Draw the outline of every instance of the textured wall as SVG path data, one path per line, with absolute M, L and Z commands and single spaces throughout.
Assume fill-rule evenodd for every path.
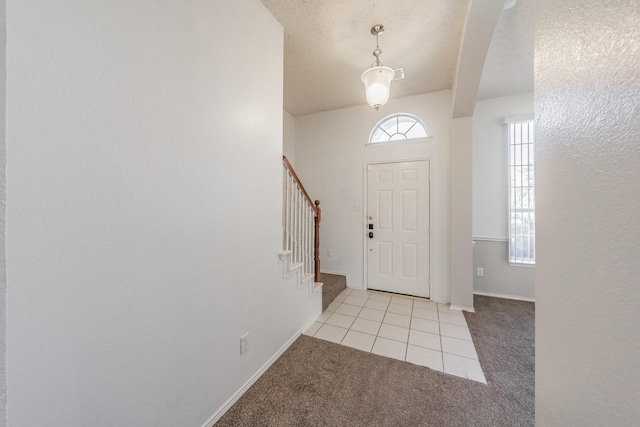
M 516 94 L 533 92 L 534 20 L 535 0 L 517 0 L 514 6 L 501 12 L 487 54 L 478 91 L 477 99 L 484 100 Z
M 282 279 L 282 265 L 278 257 L 282 240 L 282 85 L 283 29 L 258 0 L 168 1 L 143 0 L 106 2 L 24 0 L 8 2 L 7 97 L 7 342 L 8 424 L 13 427 L 130 426 L 201 426 L 309 320 L 307 292 Z M 250 351 L 239 355 L 239 337 L 250 332 Z
M 535 105 L 537 122 L 537 184 L 538 260 L 536 272 L 536 420 L 538 425 L 591 425 L 626 426 L 637 425 L 640 414 L 640 328 L 640 244 L 640 11 L 637 0 L 602 1 L 598 0 L 537 0 L 536 7 Z
M 453 109 L 452 114 L 454 119 L 473 116 L 476 98 L 481 79 L 486 57 L 497 22 L 503 10 L 504 0 L 473 0 L 470 4 L 464 28 L 464 33 L 461 45 L 458 49 L 458 59 L 452 87 L 453 98 Z

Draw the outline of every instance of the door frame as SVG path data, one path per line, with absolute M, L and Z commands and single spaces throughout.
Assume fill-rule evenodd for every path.
M 432 170 L 433 158 L 430 156 L 423 157 L 387 160 L 373 160 L 363 162 L 363 181 L 364 185 L 363 192 L 363 208 L 362 225 L 363 265 L 364 269 L 363 274 L 363 286 L 364 290 L 368 290 L 368 242 L 365 236 L 367 232 L 366 227 L 368 219 L 368 166 L 372 165 L 427 161 L 429 162 L 429 179 L 427 183 L 429 194 L 429 235 L 429 275 L 428 279 L 429 297 L 431 299 L 432 291 L 432 285 L 431 276 L 433 252 L 431 233 L 431 229 L 432 219 L 431 215 L 432 211 L 432 187 L 431 183 L 432 179 Z

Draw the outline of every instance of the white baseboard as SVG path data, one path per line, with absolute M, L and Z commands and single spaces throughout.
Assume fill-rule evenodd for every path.
M 296 339 L 301 335 L 315 323 L 321 315 L 321 304 L 320 307 L 320 313 L 318 313 L 317 317 L 315 317 L 311 319 L 307 322 L 306 323 L 301 330 L 297 335 Z
M 348 288 L 350 284 L 350 275 L 349 273 L 336 271 L 321 269 L 321 273 L 332 274 L 338 275 L 345 276 L 346 280 L 346 284 Z
M 461 306 L 454 305 L 450 305 L 449 309 L 450 308 L 452 310 L 461 311 L 465 311 L 473 313 L 475 312 L 475 309 L 473 307 Z
M 474 291 L 474 295 L 486 296 L 491 297 L 506 299 L 516 300 L 530 302 L 535 302 L 535 299 L 531 298 L 517 296 L 513 295 L 497 293 L 489 292 L 478 291 Z
M 304 328 L 292 336 L 268 361 L 233 395 L 222 405 L 202 427 L 212 427 L 237 401 L 266 371 L 300 336 L 313 322 L 306 322 L 310 324 L 304 326 Z

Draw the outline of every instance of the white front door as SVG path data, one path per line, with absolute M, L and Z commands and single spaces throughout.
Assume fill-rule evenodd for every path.
M 429 161 L 413 161 L 407 162 L 369 165 L 367 173 L 367 223 L 365 232 L 367 243 L 367 288 L 429 298 L 430 253 L 429 234 L 430 219 L 429 214 Z

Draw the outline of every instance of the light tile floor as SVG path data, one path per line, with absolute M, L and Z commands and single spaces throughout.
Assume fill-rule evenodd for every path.
M 453 375 L 484 383 L 486 382 L 463 312 L 451 310 L 444 304 L 437 304 L 427 299 L 395 295 L 382 292 L 346 289 L 334 300 L 320 317 L 304 334 L 361 350 L 423 366 Z

